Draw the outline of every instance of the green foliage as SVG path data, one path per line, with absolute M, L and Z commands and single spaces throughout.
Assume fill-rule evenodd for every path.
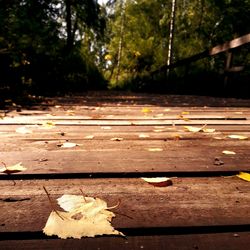
M 111 80 L 111 87 L 122 86 L 126 86 L 131 89 L 143 89 L 150 81 L 159 82 L 165 82 L 163 86 L 166 86 L 166 73 L 157 77 L 151 77 L 150 73 L 166 64 L 168 53 L 167 53 L 169 38 L 169 26 L 171 11 L 171 1 L 163 0 L 158 1 L 152 0 L 129 0 L 125 1 L 125 22 L 123 35 L 121 32 L 122 21 L 121 17 L 120 1 L 114 1 L 111 5 L 109 13 L 111 13 L 108 24 L 110 41 L 106 46 L 107 53 L 110 57 L 109 63 L 102 68 L 106 78 Z M 236 1 L 222 0 L 218 1 L 206 0 L 192 1 L 182 0 L 178 0 L 176 10 L 173 50 L 173 56 L 174 62 L 192 56 L 221 43 L 228 41 L 245 34 L 250 33 L 250 29 L 248 23 L 250 23 L 250 2 L 237 0 Z M 183 68 L 179 68 L 170 72 L 171 76 L 168 80 L 169 83 L 181 79 L 187 72 L 193 76 L 203 74 L 207 76 L 210 74 L 219 76 L 224 67 L 225 61 L 225 56 L 219 56 L 206 60 L 202 60 L 191 65 L 188 70 Z M 118 61 L 118 50 L 121 37 L 123 40 L 122 55 L 120 60 L 119 73 L 117 69 Z M 246 54 L 241 53 L 240 59 L 245 60 Z
M 68 50 L 67 43 L 67 39 L 65 38 L 66 30 L 64 25 L 65 9 L 64 1 L 60 0 L 24 0 L 20 1 L 16 0 L 6 1 L 0 0 L 0 21 L 2 25 L 0 27 L 0 66 L 4 73 L 0 77 L 0 88 L 9 88 L 16 91 L 21 90 L 34 90 L 41 93 L 52 93 L 70 91 L 79 91 L 94 88 L 103 87 L 105 82 L 101 74 L 94 63 L 95 59 L 89 50 L 92 44 L 87 45 L 81 41 L 83 36 L 91 31 L 93 36 L 95 37 L 94 42 L 98 41 L 98 37 L 103 31 L 104 24 L 99 17 L 99 8 L 95 1 L 77 1 L 75 12 L 72 12 L 72 20 L 77 21 L 77 25 L 74 30 L 75 34 L 70 50 Z M 90 15 L 95 18 L 91 20 Z

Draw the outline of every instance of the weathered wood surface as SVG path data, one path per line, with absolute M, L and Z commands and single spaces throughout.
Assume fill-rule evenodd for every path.
M 76 249 L 98 249 L 245 249 L 250 243 L 250 189 L 249 182 L 243 181 L 234 175 L 241 171 L 250 171 L 250 100 L 244 100 L 202 97 L 147 95 L 111 95 L 95 93 L 84 97 L 48 99 L 43 104 L 30 107 L 22 107 L 9 104 L 9 109 L 1 110 L 0 129 L 0 161 L 8 166 L 20 162 L 28 168 L 25 172 L 10 175 L 0 174 L 0 240 L 0 249 L 32 249 Z M 47 188 L 53 200 L 64 194 L 80 194 L 80 188 L 88 195 L 105 199 L 110 206 L 121 200 L 120 206 L 114 210 L 117 216 L 111 223 L 127 235 L 128 239 L 113 237 L 101 237 L 93 239 L 69 240 L 61 240 L 44 236 L 42 231 L 51 210 L 43 185 Z M 173 176 L 173 186 L 162 188 L 154 187 L 142 180 L 143 176 Z M 191 126 L 216 129 L 211 133 L 199 132 L 195 133 L 187 131 L 184 126 Z M 60 148 L 62 142 L 74 142 L 78 146 L 71 148 Z M 227 136 L 234 134 L 246 136 L 245 140 L 232 139 Z M 15 131 L 23 126 L 32 132 L 24 134 Z M 224 150 L 235 151 L 234 155 L 223 155 Z M 46 123 L 53 124 L 50 128 L 42 125 Z M 123 138 L 113 142 L 111 138 Z

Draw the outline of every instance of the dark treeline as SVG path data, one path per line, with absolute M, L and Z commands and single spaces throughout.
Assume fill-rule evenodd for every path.
M 85 90 L 111 88 L 138 91 L 164 91 L 170 93 L 196 93 L 213 94 L 217 92 L 224 93 L 225 87 L 232 93 L 248 95 L 250 88 L 247 84 L 249 80 L 250 68 L 249 44 L 233 50 L 233 58 L 230 62 L 230 67 L 239 66 L 240 71 L 225 74 L 225 66 L 228 53 L 222 53 L 216 56 L 202 59 L 188 65 L 153 73 L 164 66 L 174 63 L 199 53 L 214 46 L 244 35 L 250 33 L 250 1 L 246 0 L 121 0 L 108 1 L 101 6 L 97 0 L 0 0 L 0 93 L 10 93 L 61 94 L 71 92 L 81 92 Z

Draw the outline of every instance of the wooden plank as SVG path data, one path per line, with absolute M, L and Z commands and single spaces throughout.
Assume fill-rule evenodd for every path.
M 205 125 L 203 124 L 212 125 L 250 125 L 250 120 L 192 120 L 186 121 L 178 119 L 168 120 L 156 120 L 158 119 L 150 120 L 138 120 L 134 119 L 128 120 L 75 120 L 62 120 L 64 121 L 58 120 L 49 119 L 46 121 L 53 121 L 54 125 L 59 126 L 63 125 L 80 126 L 129 126 L 133 125 L 148 126 L 152 125 L 153 126 L 161 125 L 163 126 L 176 124 L 174 125 Z M 43 125 L 45 121 L 29 119 L 24 119 L 21 117 L 13 119 L 8 119 L 0 120 L 0 125 Z
M 45 224 L 51 209 L 48 199 L 42 187 L 45 185 L 53 200 L 64 194 L 77 194 L 81 196 L 80 187 L 87 196 L 98 197 L 106 200 L 109 206 L 116 204 L 118 200 L 121 200 L 121 205 L 113 211 L 117 214 L 113 221 L 113 225 L 117 228 L 147 228 L 194 227 L 230 226 L 235 225 L 242 226 L 250 224 L 250 212 L 249 208 L 250 200 L 250 189 L 248 183 L 236 177 L 226 178 L 220 177 L 218 178 L 179 178 L 173 179 L 173 185 L 165 188 L 157 188 L 149 184 L 138 178 L 132 179 L 128 178 L 124 179 L 115 178 L 111 179 L 76 179 L 54 180 L 29 180 L 17 181 L 15 186 L 12 181 L 0 181 L 1 192 L 0 199 L 0 207 L 2 212 L 0 216 L 1 225 L 0 232 L 32 232 L 41 231 Z M 11 199 L 13 202 L 6 202 Z
M 79 240 L 68 239 L 66 240 L 55 239 L 19 240 L 8 240 L 0 241 L 0 248 L 8 250 L 19 249 L 67 249 L 80 249 L 89 250 L 97 249 L 106 250 L 113 250 L 117 249 L 122 250 L 129 250 L 142 249 L 149 250 L 156 249 L 156 250 L 160 249 L 177 250 L 175 249 L 190 250 L 198 249 L 209 250 L 219 249 L 222 250 L 237 250 L 248 249 L 250 242 L 250 232 L 233 232 L 231 233 L 203 234 L 174 235 L 146 236 L 128 236 L 127 238 L 115 237 L 86 238 Z
M 93 149 L 94 144 L 89 144 L 89 148 L 83 149 L 66 149 L 45 151 L 45 149 L 39 149 L 35 151 L 32 145 L 24 151 L 21 149 L 17 151 L 1 152 L 1 159 L 8 165 L 16 164 L 17 162 L 21 162 L 28 168 L 23 174 L 46 174 L 59 173 L 63 174 L 78 173 L 109 173 L 154 172 L 177 172 L 205 172 L 250 171 L 250 166 L 249 143 L 246 148 L 234 146 L 229 147 L 223 146 L 214 148 L 209 146 L 202 148 L 202 146 L 193 146 L 191 150 L 188 146 L 184 148 L 179 143 L 179 146 L 170 145 L 169 147 L 163 146 L 163 151 L 157 152 L 152 152 L 148 150 L 151 148 L 159 148 L 159 144 L 148 144 L 148 148 L 146 147 L 139 151 L 132 147 L 124 150 L 122 144 L 113 144 L 113 149 L 97 148 Z M 221 152 L 224 150 L 230 150 L 237 153 L 234 155 L 226 155 Z M 119 151 L 117 147 L 121 147 Z

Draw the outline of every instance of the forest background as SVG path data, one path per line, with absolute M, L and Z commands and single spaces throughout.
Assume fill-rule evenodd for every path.
M 204 58 L 186 66 L 182 66 L 172 69 L 164 69 L 164 66 L 172 64 L 230 40 L 250 33 L 250 0 L 112 0 L 99 2 L 94 0 L 0 0 L 0 95 L 22 95 L 27 94 L 54 95 L 103 89 L 123 89 L 133 91 L 145 91 L 167 93 L 224 95 L 224 94 L 250 97 L 250 66 L 249 43 L 234 50 L 233 63 L 243 69 L 239 72 L 230 74 L 229 80 L 225 87 L 225 60 L 228 53 L 222 53 L 217 56 Z

